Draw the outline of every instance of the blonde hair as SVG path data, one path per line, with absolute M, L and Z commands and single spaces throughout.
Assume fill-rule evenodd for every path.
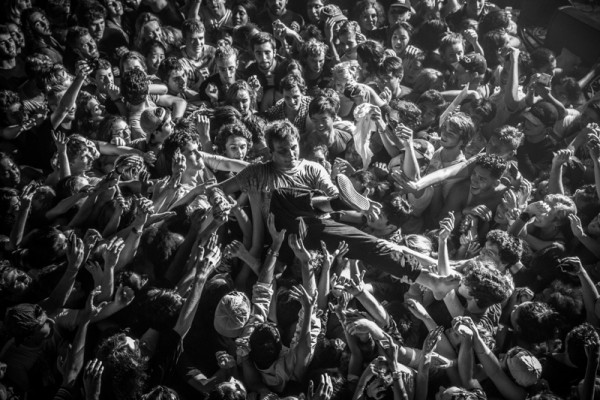
M 343 80 L 341 79 L 356 81 L 358 75 L 359 65 L 355 59 L 350 61 L 345 61 L 337 64 L 332 68 L 332 73 L 334 80 Z

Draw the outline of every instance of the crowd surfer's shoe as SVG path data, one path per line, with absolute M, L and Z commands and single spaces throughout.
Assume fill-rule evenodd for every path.
M 350 179 L 346 176 L 342 174 L 338 174 L 336 178 L 336 182 L 339 189 L 339 196 L 341 200 L 354 210 L 361 212 L 368 211 L 370 207 L 370 202 L 368 198 L 364 196 L 357 192 L 352 183 Z

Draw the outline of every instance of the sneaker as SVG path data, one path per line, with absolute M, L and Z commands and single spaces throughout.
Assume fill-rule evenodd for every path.
M 368 198 L 362 195 L 356 191 L 350 179 L 346 176 L 342 174 L 338 174 L 336 177 L 336 182 L 339 189 L 339 196 L 341 200 L 354 210 L 359 212 L 366 211 L 370 210 L 370 202 Z

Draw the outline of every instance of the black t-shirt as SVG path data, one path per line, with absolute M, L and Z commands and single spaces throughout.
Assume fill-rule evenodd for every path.
M 24 133 L 19 138 L 19 146 L 22 157 L 21 163 L 47 171 L 52 171 L 51 161 L 52 157 L 56 151 L 56 147 L 52 135 L 52 122 L 49 114 L 40 126 Z M 68 136 L 72 133 L 72 129 L 67 130 L 60 124 L 55 131 L 64 133 Z
M 565 397 L 570 394 L 571 388 L 574 385 L 578 384 L 580 380 L 584 378 L 585 370 L 571 367 L 557 361 L 554 357 L 550 356 L 545 359 L 541 360 L 543 365 L 542 376 L 548 383 L 552 392 L 562 397 Z
M 24 67 L 24 63 L 21 59 L 17 57 L 15 67 L 10 69 L 0 69 L 0 89 L 6 89 L 17 92 L 20 85 L 24 83 L 27 79 Z

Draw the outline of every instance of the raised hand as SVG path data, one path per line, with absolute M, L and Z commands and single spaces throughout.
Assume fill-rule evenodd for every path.
M 579 258 L 577 257 L 565 257 L 560 261 L 559 267 L 562 271 L 569 274 L 576 275 L 582 271 L 583 267 Z
M 92 290 L 89 295 L 86 302 L 84 309 L 79 312 L 78 317 L 80 321 L 84 321 L 86 322 L 98 315 L 102 307 L 97 307 L 94 305 L 96 297 L 101 293 L 101 286 L 98 286 Z
M 175 187 L 177 187 L 180 185 L 182 176 L 185 171 L 186 165 L 186 158 L 178 148 L 174 154 L 172 160 L 172 181 Z
M 538 201 L 528 205 L 526 209 L 527 212 L 533 214 L 537 216 L 539 216 L 550 213 L 551 209 L 549 205 L 543 201 Z
M 73 232 L 69 238 L 68 246 L 66 255 L 68 263 L 68 268 L 73 268 L 71 269 L 77 270 L 81 267 L 84 257 L 84 245 L 82 240 L 77 237 Z
M 351 280 L 346 281 L 344 286 L 344 290 L 354 297 L 356 297 L 362 293 L 363 293 L 365 284 L 364 281 L 364 276 L 367 271 L 363 270 L 360 275 L 354 275 Z
M 118 262 L 120 254 L 124 248 L 125 244 L 122 238 L 114 237 L 106 246 L 104 250 L 102 255 L 104 260 L 105 266 L 111 268 L 116 266 Z
M 101 361 L 97 359 L 93 359 L 88 362 L 85 368 L 83 379 L 84 388 L 86 400 L 99 400 L 100 396 L 102 375 L 104 371 L 104 367 Z
M 131 287 L 120 284 L 116 291 L 115 295 L 115 299 L 116 303 L 123 307 L 128 306 L 133 301 L 135 297 L 135 293 Z
M 281 231 L 277 231 L 275 225 L 275 217 L 273 213 L 269 213 L 267 220 L 267 227 L 272 239 L 273 243 L 273 247 L 279 249 L 284 241 L 286 233 L 286 229 L 282 229 Z
M 555 152 L 553 157 L 552 162 L 553 167 L 557 167 L 566 164 L 573 155 L 573 151 L 568 149 L 561 149 L 556 152 Z
M 321 374 L 319 385 L 315 393 L 314 382 L 311 380 L 309 383 L 308 393 L 307 396 L 307 400 L 329 400 L 333 394 L 333 385 L 330 377 L 327 373 Z
M 570 222 L 570 226 L 573 233 L 575 237 L 580 238 L 585 236 L 585 233 L 580 219 L 577 215 L 573 214 L 569 214 L 568 217 Z
M 83 60 L 81 60 L 76 63 L 76 74 L 77 76 L 85 79 L 89 74 L 93 72 L 92 68 L 90 66 L 87 61 Z
M 317 299 L 316 292 L 314 296 L 311 296 L 302 285 L 291 287 L 290 292 L 290 297 L 297 300 L 301 303 L 303 308 L 305 311 L 314 309 Z M 305 314 L 305 318 L 310 318 L 310 315 Z
M 469 213 L 474 216 L 478 217 L 483 221 L 487 222 L 491 220 L 492 218 L 492 211 L 485 205 L 479 205 L 471 209 Z
M 385 339 L 378 340 L 377 342 L 381 349 L 385 355 L 389 363 L 395 363 L 398 358 L 399 346 L 388 333 L 384 333 Z
M 247 249 L 245 247 L 240 241 L 236 240 L 234 240 L 225 247 L 225 253 L 237 258 L 244 259 L 249 253 Z
M 52 137 L 59 153 L 65 152 L 67 148 L 68 138 L 64 132 L 57 131 L 51 130 Z
M 303 242 L 297 234 L 290 234 L 288 237 L 288 243 L 290 247 L 293 251 L 295 255 L 302 263 L 307 264 L 310 262 L 311 258 L 310 254 L 305 247 Z
M 429 332 L 423 344 L 423 353 L 427 354 L 431 354 L 435 349 L 437 345 L 441 339 L 441 335 L 443 334 L 444 330 L 443 326 L 439 326 Z
M 440 225 L 439 240 L 442 241 L 447 241 L 454 229 L 455 221 L 454 213 L 453 212 L 449 212 L 447 217 L 440 221 Z

